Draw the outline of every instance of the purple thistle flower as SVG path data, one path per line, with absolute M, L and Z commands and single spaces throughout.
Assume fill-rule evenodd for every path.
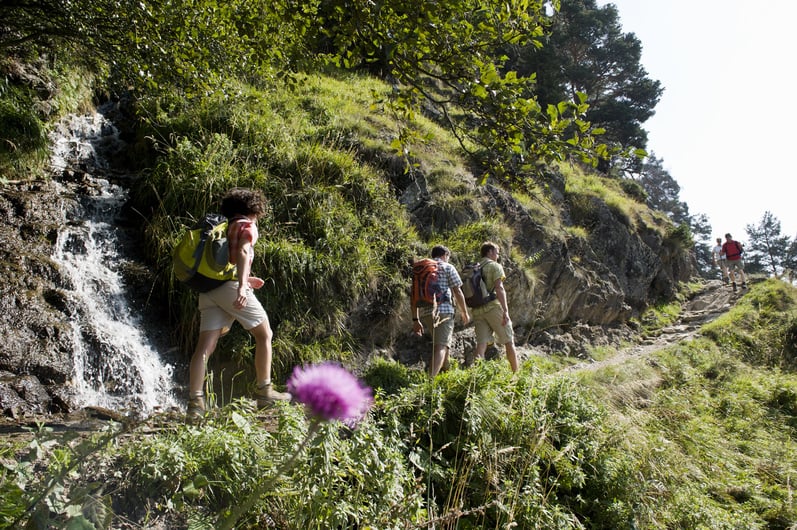
M 287 384 L 287 388 L 296 401 L 304 404 L 312 416 L 321 420 L 339 420 L 352 427 L 366 414 L 372 403 L 372 393 L 370 388 L 362 384 L 358 379 L 342 366 L 332 362 L 324 363 L 303 368 L 296 366 Z

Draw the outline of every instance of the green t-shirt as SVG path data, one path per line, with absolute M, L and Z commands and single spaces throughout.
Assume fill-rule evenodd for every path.
M 495 287 L 495 283 L 498 279 L 505 280 L 505 275 L 504 270 L 501 264 L 488 258 L 484 258 L 481 262 L 482 273 L 482 277 L 489 292 L 493 292 Z

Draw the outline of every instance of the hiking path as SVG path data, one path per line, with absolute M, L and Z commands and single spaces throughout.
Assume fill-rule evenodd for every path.
M 746 293 L 746 289 L 740 289 L 736 292 L 718 280 L 710 280 L 704 284 L 703 288 L 683 303 L 682 310 L 675 323 L 662 329 L 658 335 L 644 339 L 639 343 L 620 349 L 617 353 L 606 359 L 598 361 L 592 360 L 585 360 L 570 366 L 563 370 L 567 372 L 583 370 L 595 370 L 608 366 L 620 364 L 628 360 L 632 357 L 647 356 L 654 352 L 686 340 L 691 340 L 698 336 L 700 328 L 728 311 L 739 297 Z

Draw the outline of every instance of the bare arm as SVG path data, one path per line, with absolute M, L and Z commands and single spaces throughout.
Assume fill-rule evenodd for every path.
M 467 325 L 470 321 L 470 317 L 466 303 L 464 295 L 461 289 L 458 285 L 457 287 L 452 287 L 451 289 L 453 293 L 455 301 L 461 312 L 461 317 L 463 325 Z
M 423 326 L 419 318 L 419 312 L 414 300 L 411 300 L 411 312 L 413 324 L 413 333 L 419 336 L 423 336 Z
M 238 309 L 246 306 L 249 287 L 249 283 L 251 268 L 251 262 L 250 255 L 254 250 L 251 242 L 246 242 L 239 247 L 236 257 L 236 264 L 238 276 L 238 295 L 234 305 Z
M 503 280 L 499 277 L 495 282 L 494 287 L 494 291 L 503 311 L 503 317 L 502 322 L 505 326 L 510 319 L 509 315 L 505 289 L 503 285 Z

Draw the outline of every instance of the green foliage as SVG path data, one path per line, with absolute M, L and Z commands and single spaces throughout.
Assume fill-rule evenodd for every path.
M 502 362 L 483 361 L 466 370 L 447 371 L 433 380 L 391 361 L 374 359 L 363 374 L 376 391 L 376 403 L 368 418 L 354 432 L 338 424 L 322 425 L 309 444 L 304 441 L 313 432 L 300 407 L 282 403 L 267 411 L 254 411 L 246 401 L 212 410 L 202 425 L 184 425 L 167 418 L 158 429 L 152 423 L 128 426 L 125 434 L 80 446 L 42 430 L 16 461 L 8 449 L 2 455 L 3 522 L 49 521 L 51 525 L 102 523 L 113 510 L 170 528 L 209 527 L 258 487 L 269 485 L 239 521 L 239 528 L 396 528 L 438 526 L 466 528 L 609 528 L 790 528 L 797 520 L 790 493 L 797 456 L 793 430 L 797 422 L 797 380 L 784 354 L 793 348 L 797 291 L 776 279 L 755 284 L 727 316 L 702 327 L 703 337 L 643 357 L 569 374 L 539 372 L 540 362 L 527 361 L 516 375 Z M 672 321 L 675 305 L 656 308 L 657 327 Z M 46 469 L 44 482 L 38 480 L 36 469 Z M 278 472 L 293 457 L 296 465 Z M 329 344 L 326 356 L 337 355 Z
M 570 170 L 567 175 L 565 193 L 574 223 L 590 230 L 601 221 L 601 213 L 599 209 L 607 207 L 619 221 L 631 228 L 641 225 L 648 226 L 656 226 L 660 225 L 652 212 L 633 195 L 629 196 L 626 191 L 626 181 L 602 177 L 596 174 L 589 174 L 579 170 Z M 670 222 L 664 223 L 669 226 Z
M 641 327 L 641 331 L 643 335 L 658 335 L 663 328 L 673 324 L 681 313 L 681 304 L 677 301 L 666 303 L 660 303 L 650 306 L 639 319 Z
M 0 59 L 0 74 L 4 80 L 0 84 L 0 169 L 4 178 L 26 180 L 44 177 L 53 169 L 49 167 L 50 159 L 48 129 L 54 121 L 71 112 L 82 112 L 94 107 L 92 103 L 92 88 L 95 78 L 95 72 L 75 64 L 75 58 L 65 54 L 52 60 L 45 57 L 26 57 L 29 63 L 19 57 L 11 55 Z
M 486 241 L 493 241 L 502 248 L 508 248 L 513 236 L 511 229 L 494 217 L 487 217 L 478 221 L 457 226 L 446 238 L 446 245 L 450 247 L 454 258 L 460 267 L 467 263 L 481 260 L 480 251 L 481 245 Z
M 783 267 L 788 267 L 787 262 L 790 248 L 792 244 L 791 237 L 781 234 L 781 223 L 771 212 L 766 211 L 758 225 L 749 225 L 745 227 L 749 240 L 744 257 L 746 263 L 754 264 L 755 272 L 764 272 L 775 275 L 783 271 Z
M 384 393 L 390 396 L 397 394 L 403 389 L 412 384 L 422 383 L 426 375 L 422 371 L 408 369 L 405 365 L 394 361 L 381 358 L 374 358 L 368 363 L 362 376 L 364 382 L 373 389 Z
M 248 514 L 242 528 L 257 528 L 269 521 L 279 528 L 349 528 L 362 521 L 380 528 L 397 528 L 419 516 L 421 501 L 410 469 L 403 460 L 400 441 L 379 430 L 375 424 L 366 422 L 353 432 L 335 423 L 321 425 L 317 435 L 307 447 L 302 444 L 309 427 L 300 408 L 293 406 L 278 407 L 279 421 L 276 425 L 263 425 L 250 408 L 242 403 L 236 403 L 223 410 L 199 427 L 177 426 L 160 436 L 146 439 L 122 448 L 117 466 L 129 471 L 129 489 L 120 492 L 133 505 L 155 500 L 157 511 L 169 513 L 191 513 L 197 510 L 206 520 L 245 499 L 250 492 L 265 481 L 272 481 L 272 489 L 257 501 Z M 277 470 L 296 453 L 300 459 L 280 476 Z
M 466 149 L 476 146 L 472 151 L 484 170 L 484 176 L 497 175 L 520 185 L 529 185 L 528 175 L 537 173 L 544 163 L 576 155 L 594 162 L 592 128 L 583 118 L 587 108 L 584 98 L 542 106 L 529 96 L 535 78 L 503 71 L 503 47 L 527 44 L 540 47 L 548 17 L 545 11 L 549 4 L 540 0 L 503 2 L 462 0 L 449 0 L 431 3 L 418 0 L 375 4 L 367 1 L 343 2 L 330 0 L 321 4 L 320 13 L 328 23 L 323 25 L 323 33 L 335 52 L 331 59 L 338 65 L 348 68 L 360 65 L 395 78 L 399 83 L 385 106 L 404 124 L 412 123 L 420 112 L 420 101 L 435 108 L 443 124 L 450 129 Z M 411 129 L 403 128 L 394 144 L 397 151 L 406 155 L 412 146 L 424 140 Z
M 666 242 L 679 249 L 686 249 L 694 246 L 694 242 L 689 224 L 685 222 L 671 228 L 668 232 Z
M 793 385 L 794 377 L 765 372 L 742 364 L 733 350 L 701 341 L 672 351 L 659 357 L 665 380 L 649 411 L 646 427 L 655 438 L 667 444 L 658 458 L 650 462 L 671 497 L 671 503 L 665 510 L 653 509 L 664 520 L 684 527 L 698 523 L 713 528 L 762 528 L 774 519 L 773 514 L 793 522 L 797 514 L 785 500 L 791 468 L 794 464 L 795 448 L 790 431 L 782 425 L 793 420 L 789 412 L 789 397 L 783 388 Z
M 0 48 L 18 50 L 30 45 L 46 51 L 70 51 L 88 63 L 110 65 L 111 85 L 122 91 L 132 88 L 140 95 L 156 92 L 165 88 L 177 89 L 187 97 L 198 97 L 221 88 L 225 77 L 268 76 L 271 67 L 283 68 L 306 57 L 303 39 L 315 16 L 315 4 L 305 1 L 299 9 L 291 2 L 267 2 L 260 0 L 237 0 L 219 3 L 213 1 L 175 2 L 80 0 L 69 2 L 47 0 L 39 2 L 18 3 L 4 8 L 8 25 L 0 40 Z
M 267 478 L 275 478 L 274 490 L 258 499 L 241 526 L 251 528 L 406 528 L 410 526 L 557 528 L 678 528 L 787 527 L 797 519 L 788 497 L 795 455 L 787 426 L 794 426 L 795 382 L 788 374 L 757 373 L 744 378 L 749 363 L 789 369 L 797 337 L 791 294 L 768 284 L 739 303 L 739 313 L 703 333 L 721 346 L 703 340 L 666 354 L 635 372 L 648 378 L 636 387 L 625 378 L 621 395 L 610 394 L 628 371 L 601 374 L 611 400 L 595 399 L 589 386 L 559 374 L 541 375 L 532 360 L 515 376 L 501 363 L 484 362 L 471 369 L 450 371 L 432 381 L 389 361 L 374 361 L 364 375 L 378 393 L 373 416 L 356 431 L 328 424 L 288 476 L 276 475 L 277 466 L 293 457 L 309 429 L 299 406 L 256 412 L 243 402 L 212 410 L 206 424 L 188 427 L 170 418 L 155 430 L 144 424 L 99 456 L 99 448 L 39 434 L 25 459 L 3 453 L 1 521 L 58 526 L 105 526 L 111 508 L 164 521 L 163 527 L 207 527 Z M 591 159 L 591 126 L 583 120 L 587 97 L 543 107 L 527 96 L 531 80 L 505 71 L 491 53 L 497 43 L 542 38 L 542 4 L 450 2 L 312 3 L 208 2 L 122 5 L 85 2 L 72 5 L 97 8 L 84 16 L 105 17 L 113 7 L 112 30 L 85 27 L 86 41 L 112 57 L 115 80 L 133 80 L 145 126 L 139 134 L 156 140 L 155 150 L 141 165 L 152 167 L 134 189 L 133 204 L 146 218 L 146 251 L 158 273 L 158 289 L 168 300 L 184 347 L 196 333 L 196 296 L 172 284 L 168 255 L 181 230 L 216 205 L 229 186 L 259 186 L 271 199 L 271 210 L 262 223 L 254 272 L 268 280 L 260 294 L 276 327 L 274 377 L 285 377 L 291 366 L 316 360 L 353 358 L 364 337 L 349 334 L 353 326 L 377 345 L 382 326 L 405 299 L 406 281 L 400 273 L 418 240 L 392 190 L 377 174 L 378 163 L 396 178 L 406 178 L 389 143 L 410 163 L 446 193 L 446 211 L 467 210 L 467 190 L 457 183 L 462 164 L 455 151 L 417 111 L 419 99 L 440 97 L 435 105 L 488 174 L 508 174 L 523 186 L 542 162 L 580 154 Z M 642 214 L 621 183 L 568 177 L 567 199 L 577 220 L 590 221 L 603 199 L 618 216 L 632 224 Z M 475 260 L 484 239 L 509 248 L 515 234 L 498 219 L 487 216 L 439 234 L 461 260 Z M 345 75 L 278 78 L 284 65 L 297 66 L 331 50 L 331 60 L 393 73 L 399 81 L 394 92 L 370 79 L 352 83 Z M 252 341 L 238 328 L 223 343 L 233 357 L 250 366 Z M 658 307 L 647 325 L 654 331 L 675 320 L 675 305 Z M 378 97 L 391 116 L 364 111 Z M 451 159 L 456 169 L 448 172 L 428 162 Z M 513 255 L 511 259 L 530 268 L 538 257 Z M 244 73 L 249 85 L 224 79 L 229 72 Z M 411 140 L 422 145 L 415 153 L 407 150 Z
M 104 484 L 98 480 L 95 471 L 107 461 L 109 445 L 125 430 L 116 424 L 112 423 L 90 436 L 81 438 L 76 431 L 57 433 L 51 428 L 39 424 L 25 450 L 20 447 L 12 448 L 16 453 L 15 458 L 3 459 L 3 466 L 0 470 L 0 490 L 3 494 L 3 506 L 0 510 L 0 528 L 21 528 L 26 520 L 34 528 L 107 528 L 113 516 L 110 495 L 106 492 Z
M 34 101 L 35 97 L 32 89 L 7 84 L 0 86 L 0 168 L 4 175 L 15 174 L 23 174 L 26 169 L 39 165 L 46 156 L 47 140 L 44 123 L 35 111 Z
M 532 43 L 505 47 L 508 57 L 507 67 L 524 75 L 536 75 L 535 94 L 542 105 L 555 104 L 561 100 L 570 98 L 574 92 L 584 93 L 589 107 L 584 118 L 604 130 L 606 143 L 641 148 L 646 147 L 647 135 L 641 125 L 652 115 L 663 90 L 660 82 L 650 79 L 641 64 L 642 43 L 631 33 L 623 33 L 618 9 L 612 4 L 600 6 L 593 0 L 569 0 L 560 2 L 558 11 L 552 15 L 547 37 L 543 46 Z
M 645 203 L 647 201 L 648 195 L 642 185 L 636 181 L 631 179 L 621 179 L 620 183 L 622 190 L 631 198 L 641 203 Z
M 754 285 L 727 315 L 704 326 L 700 340 L 685 342 L 656 354 L 652 360 L 626 363 L 617 369 L 609 367 L 582 379 L 601 401 L 613 405 L 613 417 L 624 440 L 608 460 L 615 471 L 624 470 L 612 487 L 621 485 L 621 498 L 634 499 L 632 518 L 638 528 L 789 528 L 797 519 L 797 513 L 789 499 L 790 481 L 797 458 L 797 450 L 793 438 L 796 380 L 783 345 L 793 325 L 797 299 L 793 288 L 775 279 Z M 786 373 L 770 367 L 789 369 Z
M 797 294 L 791 286 L 777 279 L 769 279 L 761 283 L 757 283 L 728 313 L 703 327 L 703 333 L 722 346 L 731 349 L 739 354 L 744 361 L 756 365 L 793 369 L 796 361 L 795 352 L 795 306 Z
M 522 371 L 513 382 L 503 363 L 483 362 L 468 370 L 447 372 L 434 380 L 408 389 L 386 405 L 379 417 L 398 432 L 407 445 L 408 457 L 424 480 L 429 515 L 469 528 L 499 527 L 513 520 L 522 528 L 543 527 L 578 528 L 579 524 L 572 510 L 591 487 L 594 467 L 601 458 L 600 426 L 603 417 L 602 412 L 588 403 L 569 380 L 557 378 L 542 379 L 536 372 Z

